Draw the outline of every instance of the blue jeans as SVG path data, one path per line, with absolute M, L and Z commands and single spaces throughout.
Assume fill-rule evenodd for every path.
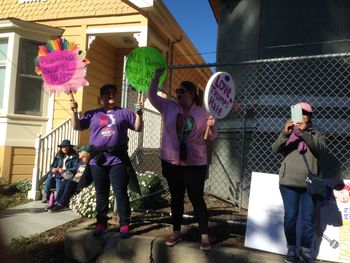
M 127 191 L 127 186 L 129 181 L 129 177 L 125 170 L 124 164 L 118 164 L 111 166 L 104 166 L 92 165 L 90 166 L 96 192 L 96 208 L 97 214 L 96 218 L 98 224 L 102 224 L 106 225 L 108 219 L 107 215 L 109 210 L 109 202 L 108 202 L 110 190 L 110 185 L 112 185 L 112 188 L 117 201 L 117 208 L 120 220 L 120 226 L 124 226 L 129 225 L 131 212 L 129 198 Z
M 46 197 L 46 200 L 49 200 L 51 192 L 50 191 L 51 188 L 56 188 L 56 192 L 57 194 L 60 190 L 62 184 L 61 177 L 59 178 L 60 179 L 56 178 L 57 174 L 54 178 L 52 175 L 54 175 L 50 172 L 48 175 L 47 180 L 46 178 L 44 189 Z
M 74 194 L 75 193 L 77 188 L 78 182 L 75 181 L 71 179 L 69 180 L 63 180 L 59 190 L 57 193 L 56 200 L 57 204 L 67 207 L 68 207 L 70 199 Z
M 299 214 L 299 208 L 301 213 L 301 247 L 307 248 L 311 248 L 314 233 L 315 221 L 315 203 L 312 197 L 306 192 L 306 188 L 291 187 L 280 185 L 280 190 L 283 201 L 285 213 L 284 218 L 284 230 L 288 246 L 296 246 L 297 242 L 297 228 L 296 230 L 298 216 Z

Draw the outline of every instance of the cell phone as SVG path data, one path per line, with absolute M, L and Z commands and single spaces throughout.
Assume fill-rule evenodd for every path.
M 302 123 L 303 122 L 302 113 L 302 108 L 298 105 L 292 105 L 291 108 L 291 117 L 294 124 L 298 123 Z

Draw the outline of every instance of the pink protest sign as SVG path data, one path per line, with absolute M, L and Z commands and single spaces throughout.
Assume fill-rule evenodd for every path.
M 50 53 L 50 55 L 46 56 L 39 57 L 39 64 L 41 68 L 44 81 L 49 85 L 60 85 L 67 82 L 71 80 L 77 68 L 76 57 L 73 51 L 65 50 L 55 50 Z
M 51 93 L 56 92 L 64 92 L 72 95 L 72 93 L 77 91 L 77 89 L 83 86 L 87 86 L 89 82 L 85 79 L 86 71 L 86 65 L 89 63 L 85 56 L 74 42 L 70 42 L 65 39 L 59 38 L 53 40 L 48 40 L 46 45 L 39 45 L 38 56 L 35 60 L 35 70 L 38 75 L 42 75 L 44 85 Z
M 226 72 L 218 72 L 211 76 L 206 86 L 204 97 L 204 102 L 206 110 L 216 119 L 221 119 L 225 117 L 231 110 L 234 102 L 235 93 L 235 89 L 234 85 L 233 80 L 230 74 Z

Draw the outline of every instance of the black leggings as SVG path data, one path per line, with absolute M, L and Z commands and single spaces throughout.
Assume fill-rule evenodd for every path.
M 207 165 L 199 166 L 178 166 L 162 160 L 162 172 L 167 181 L 171 195 L 171 206 L 173 229 L 175 231 L 180 231 L 184 210 L 184 201 L 185 191 L 187 191 L 189 198 L 193 206 L 195 215 L 199 225 L 199 230 L 201 234 L 208 234 L 209 230 L 208 225 L 208 213 L 206 204 L 203 197 L 204 186 L 207 170 Z

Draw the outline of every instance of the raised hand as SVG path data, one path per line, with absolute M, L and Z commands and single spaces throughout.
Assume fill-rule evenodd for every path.
M 293 129 L 293 125 L 294 125 L 293 121 L 291 119 L 287 121 L 285 125 L 284 130 L 285 132 L 291 134 Z
M 71 109 L 73 112 L 77 112 L 78 106 L 77 102 L 76 102 L 72 100 L 70 100 L 70 105 Z
M 210 126 L 211 127 L 215 125 L 215 119 L 211 114 L 207 119 L 207 126 Z
M 142 113 L 142 101 L 138 101 L 134 106 L 135 106 L 135 113 L 141 115 Z
M 155 70 L 154 77 L 155 79 L 159 79 L 162 74 L 164 73 L 165 69 L 163 68 L 158 68 Z

